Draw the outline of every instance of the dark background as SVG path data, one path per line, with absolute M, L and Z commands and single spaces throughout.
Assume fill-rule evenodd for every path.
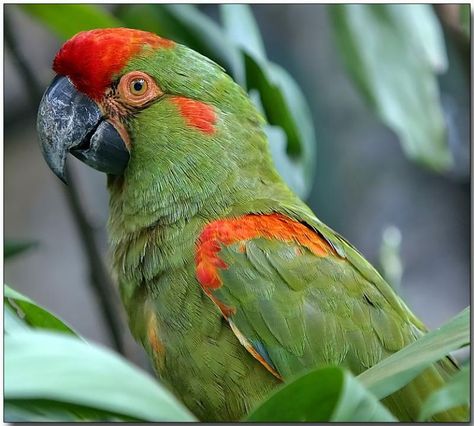
M 261 30 L 269 58 L 289 71 L 303 90 L 312 111 L 317 140 L 316 178 L 308 202 L 320 219 L 346 237 L 374 264 L 378 264 L 382 232 L 389 225 L 397 225 L 402 235 L 400 256 L 404 269 L 401 292 L 410 307 L 431 328 L 437 327 L 469 304 L 470 226 L 470 187 L 467 179 L 453 179 L 425 170 L 406 158 L 395 134 L 382 124 L 365 104 L 346 73 L 332 37 L 326 5 L 253 5 L 253 10 Z M 61 182 L 50 172 L 42 158 L 35 135 L 36 107 L 29 99 L 25 85 L 14 66 L 10 50 L 5 48 L 5 115 L 4 144 L 5 237 L 38 241 L 39 245 L 5 264 L 5 282 L 58 314 L 86 338 L 109 345 L 111 341 L 103 322 L 96 299 L 88 284 L 89 273 L 76 226 L 65 198 Z M 10 19 L 17 44 L 45 88 L 53 76 L 50 65 L 60 43 L 52 34 L 10 4 L 4 10 Z M 107 256 L 106 222 L 108 197 L 105 187 L 105 176 L 83 165 L 71 157 L 68 163 L 79 177 L 80 196 L 88 216 L 94 224 L 103 255 Z M 145 361 L 125 329 L 129 355 L 136 363 Z M 203 6 L 203 10 L 216 17 L 216 6 Z M 469 93 L 460 93 L 466 99 Z

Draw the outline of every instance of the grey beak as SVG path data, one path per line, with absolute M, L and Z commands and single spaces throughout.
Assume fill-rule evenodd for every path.
M 43 155 L 49 167 L 62 181 L 66 183 L 65 173 L 66 159 L 68 152 L 95 169 L 110 174 L 119 175 L 123 173 L 128 163 L 129 157 L 129 152 L 124 142 L 113 125 L 106 121 L 96 103 L 76 89 L 66 76 L 56 76 L 44 94 L 39 107 L 37 122 L 37 130 Z

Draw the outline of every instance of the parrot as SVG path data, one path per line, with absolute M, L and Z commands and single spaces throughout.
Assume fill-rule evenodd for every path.
M 267 122 L 242 87 L 235 82 L 220 65 L 184 45 L 147 31 L 125 28 L 107 28 L 79 32 L 64 43 L 55 56 L 52 67 L 56 75 L 44 94 L 38 108 L 37 129 L 41 151 L 47 164 L 57 177 L 66 182 L 66 159 L 69 154 L 107 175 L 109 202 L 108 235 L 112 266 L 131 332 L 146 351 L 157 377 L 202 421 L 235 421 L 241 419 L 279 387 L 311 369 L 332 365 L 342 366 L 357 375 L 423 336 L 428 330 L 369 262 L 349 242 L 318 219 L 313 211 L 290 189 L 275 169 L 264 127 Z M 401 421 L 416 421 L 422 402 L 459 370 L 453 358 L 446 357 L 427 368 L 403 388 L 381 400 Z M 467 407 L 457 407 L 433 416 L 434 422 L 467 420 Z

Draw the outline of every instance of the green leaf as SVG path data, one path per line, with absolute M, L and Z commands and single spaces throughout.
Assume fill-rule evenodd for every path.
M 333 421 L 337 422 L 360 421 L 396 421 L 389 411 L 354 378 L 348 371 L 338 367 L 326 367 L 308 373 L 281 387 L 247 417 L 246 421 L 259 422 L 324 422 Z
M 78 334 L 68 325 L 44 308 L 40 306 L 30 299 L 14 290 L 10 287 L 4 284 L 4 298 L 12 310 L 16 311 L 16 316 L 31 327 L 45 329 L 76 335 Z M 11 320 L 9 326 L 12 326 Z
M 429 5 L 331 5 L 330 9 L 336 41 L 346 66 L 361 92 L 382 121 L 397 134 L 407 156 L 425 166 L 437 171 L 446 171 L 453 165 L 453 159 L 448 148 L 446 131 L 434 68 L 438 70 L 446 66 L 446 55 L 439 26 Z
M 191 421 L 196 420 L 170 393 L 144 372 L 109 350 L 80 340 L 68 335 L 41 331 L 23 332 L 5 336 L 4 396 L 6 400 L 21 400 L 42 399 L 73 404 L 114 413 L 143 421 Z
M 4 333 L 8 334 L 12 334 L 19 331 L 23 331 L 28 329 L 29 327 L 23 320 L 19 318 L 15 312 L 15 308 L 13 308 L 6 300 L 4 303 Z
M 439 328 L 428 333 L 409 345 L 359 375 L 358 379 L 374 394 L 381 399 L 393 393 L 408 383 L 428 366 L 453 351 L 469 344 L 470 318 L 470 309 L 466 308 L 461 313 Z
M 305 198 L 309 192 L 313 181 L 316 145 L 313 124 L 310 110 L 301 91 L 290 75 L 282 68 L 277 65 L 255 58 L 244 51 L 248 90 L 254 89 L 258 91 L 263 109 L 269 125 L 281 127 L 286 135 L 286 145 L 285 149 L 295 167 L 301 168 L 301 186 L 291 186 L 301 197 Z
M 152 31 L 163 37 L 172 39 L 177 42 L 181 43 L 213 60 L 225 68 L 240 85 L 244 82 L 244 73 L 242 59 L 236 47 L 216 23 L 193 5 L 187 4 L 150 4 L 146 5 L 130 5 L 119 9 L 118 16 L 126 26 Z
M 22 241 L 8 240 L 4 240 L 4 259 L 8 259 L 24 252 L 31 248 L 36 246 L 38 243 L 34 241 Z
M 452 376 L 448 383 L 444 386 L 431 394 L 429 396 L 422 406 L 419 417 L 419 421 L 423 421 L 440 412 L 456 407 L 469 404 L 470 400 L 470 367 L 468 366 L 462 368 L 459 372 Z
M 126 422 L 136 422 L 137 419 L 87 407 L 48 400 L 41 400 L 27 399 L 25 400 L 7 400 L 4 404 L 4 412 L 5 420 L 9 422 L 86 422 L 115 422 L 119 421 Z
M 225 30 L 230 40 L 255 58 L 266 60 L 265 49 L 257 23 L 248 4 L 220 4 L 219 9 L 221 18 Z
M 434 72 L 439 73 L 445 72 L 448 67 L 448 59 L 441 25 L 433 9 L 432 5 L 420 4 L 402 5 L 384 5 L 389 13 L 390 17 L 395 23 L 396 27 L 408 37 L 407 39 L 423 55 L 420 57 L 426 61 Z
M 269 144 L 270 150 L 275 166 L 279 173 L 288 185 L 297 193 L 304 198 L 307 194 L 310 188 L 304 175 L 301 162 L 296 161 L 287 154 L 286 149 L 287 141 L 285 132 L 278 126 L 267 126 L 265 128 L 265 132 L 269 140 Z
M 468 2 L 467 4 L 460 4 L 459 7 L 459 18 L 460 26 L 463 32 L 467 37 L 469 40 L 470 38 L 470 29 L 471 13 L 470 8 L 471 10 L 471 6 Z
M 102 7 L 90 4 L 24 4 L 20 7 L 37 20 L 41 22 L 63 40 L 67 39 L 81 31 L 102 28 L 117 27 L 122 26 L 121 22 L 115 18 Z
M 311 114 L 301 91 L 293 79 L 284 69 L 277 65 L 267 61 L 263 42 L 256 22 L 249 5 L 240 4 L 228 4 L 220 6 L 221 17 L 226 31 L 230 38 L 240 47 L 245 59 L 246 82 L 248 91 L 256 90 L 259 94 L 260 104 L 270 126 L 266 130 L 279 127 L 283 130 L 286 136 L 284 144 L 286 159 L 281 154 L 281 135 L 273 131 L 267 132 L 272 152 L 278 170 L 292 189 L 304 198 L 308 195 L 313 181 L 315 158 L 315 138 Z

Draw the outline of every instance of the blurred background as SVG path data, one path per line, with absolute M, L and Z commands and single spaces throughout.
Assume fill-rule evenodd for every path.
M 289 5 L 251 5 L 268 60 L 281 66 L 293 77 L 308 105 L 301 115 L 294 117 L 298 127 L 307 113 L 315 135 L 309 148 L 301 136 L 299 157 L 292 164 L 304 164 L 305 185 L 294 184 L 321 220 L 343 235 L 381 270 L 418 316 L 431 328 L 436 328 L 470 303 L 470 116 L 470 60 L 469 15 L 459 5 L 417 6 L 358 6 Z M 24 244 L 33 243 L 28 249 L 5 260 L 5 282 L 56 313 L 86 338 L 114 347 L 120 339 L 121 351 L 136 363 L 146 367 L 145 358 L 129 334 L 113 283 L 108 284 L 106 227 L 108 202 L 104 175 L 69 157 L 73 193 L 50 172 L 38 147 L 35 129 L 38 98 L 54 76 L 50 68 L 54 55 L 63 42 L 64 27 L 76 25 L 66 18 L 70 5 L 29 6 L 5 5 L 4 179 L 6 248 L 20 251 Z M 157 6 L 87 6 L 136 28 L 155 29 L 160 34 L 187 42 L 204 24 L 211 40 L 231 18 L 216 5 L 202 5 L 190 11 Z M 194 47 L 219 62 L 219 55 L 213 44 L 197 38 Z M 239 32 L 229 24 L 228 39 L 242 43 L 254 29 Z M 263 107 L 274 126 L 278 125 L 265 108 L 270 99 L 260 92 Z M 171 29 L 157 24 L 162 19 L 178 23 Z M 247 77 L 247 89 L 258 89 L 258 83 Z M 194 33 L 184 36 L 185 25 L 195 26 Z M 111 310 L 108 321 L 103 308 L 108 305 Z M 119 336 L 114 338 L 110 328 L 112 322 Z M 107 292 L 101 301 L 97 289 Z M 140 7 L 154 7 L 152 14 Z M 246 55 L 245 69 L 251 69 Z

